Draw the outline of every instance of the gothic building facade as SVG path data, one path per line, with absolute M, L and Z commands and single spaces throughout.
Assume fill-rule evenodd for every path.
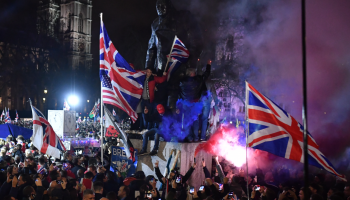
M 90 69 L 92 64 L 91 43 L 91 34 L 92 12 L 92 0 L 61 0 L 60 4 L 52 0 L 48 0 L 46 1 L 40 1 L 39 4 L 37 13 L 38 13 L 37 25 L 38 33 L 43 33 L 47 36 L 57 38 L 64 47 L 67 58 L 67 65 L 71 67 L 74 70 L 80 68 Z
M 64 99 L 63 95 L 72 83 L 73 78 L 69 76 L 74 76 L 75 80 L 74 85 L 79 81 L 86 85 L 88 77 L 80 78 L 79 73 L 86 77 L 92 66 L 91 41 L 92 5 L 92 0 L 40 0 L 37 5 L 36 18 L 31 19 L 36 25 L 36 27 L 32 27 L 32 31 L 25 31 L 9 29 L 0 26 L 0 109 L 9 108 L 11 112 L 11 118 L 14 118 L 13 113 L 18 110 L 21 118 L 21 112 L 31 114 L 29 103 L 27 101 L 30 97 L 34 105 L 39 108 L 46 115 L 48 109 L 62 109 Z

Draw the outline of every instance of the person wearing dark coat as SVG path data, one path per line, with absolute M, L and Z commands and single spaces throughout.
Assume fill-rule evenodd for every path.
M 73 172 L 77 178 L 78 176 L 78 170 L 83 169 L 81 170 L 85 171 L 87 170 L 83 167 L 79 165 L 81 165 L 81 160 L 78 158 L 74 158 L 73 161 L 74 167 L 72 167 L 71 172 L 72 170 L 72 174 Z
M 130 191 L 129 196 L 131 199 L 135 199 L 135 191 L 140 191 L 140 189 L 143 185 L 147 185 L 149 189 L 153 187 L 144 179 L 146 178 L 144 172 L 142 171 L 137 171 L 134 176 L 137 179 L 131 182 L 129 186 Z
M 108 181 L 104 183 L 104 189 L 103 193 L 106 195 L 107 193 L 112 192 L 118 193 L 119 188 L 122 184 L 123 186 L 123 178 L 118 170 L 117 174 L 118 172 L 118 176 L 116 176 L 116 174 L 110 171 L 106 174 L 107 180 Z

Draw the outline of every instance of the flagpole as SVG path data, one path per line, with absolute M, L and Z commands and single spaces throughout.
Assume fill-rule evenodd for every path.
M 307 123 L 307 84 L 306 80 L 307 76 L 306 59 L 306 23 L 305 4 L 305 0 L 301 0 L 302 23 L 301 21 L 302 27 L 302 62 L 303 82 L 303 107 L 302 112 L 303 122 L 304 132 L 303 130 L 304 141 L 303 145 L 304 157 L 304 188 L 308 188 L 309 185 L 308 180 L 308 176 L 309 172 L 308 167 L 308 144 Z M 307 193 L 303 195 L 305 195 L 305 199 L 309 199 L 310 198 L 310 194 L 308 194 L 307 190 L 305 190 Z
M 176 40 L 177 36 L 175 35 L 173 43 L 171 49 L 170 53 L 167 60 L 166 66 L 164 72 L 166 72 L 170 58 L 171 58 L 171 54 Z
M 248 152 L 248 127 L 249 129 L 248 122 L 248 111 L 247 107 L 248 103 L 247 105 L 248 99 L 248 83 L 249 82 L 245 81 L 245 85 L 246 89 L 245 87 L 246 92 L 245 101 L 245 119 L 246 121 L 244 129 L 245 129 L 246 137 L 246 174 L 247 182 L 246 180 L 247 184 L 247 194 L 248 200 L 250 200 L 249 188 L 248 177 L 249 179 L 248 170 L 248 154 L 247 156 Z
M 101 119 L 100 117 L 101 121 L 100 119 L 101 125 L 101 136 L 100 138 L 101 142 L 100 140 L 101 146 L 101 162 L 103 167 L 103 98 L 102 85 L 102 81 L 101 83 L 101 105 L 100 103 L 101 109 Z M 101 27 L 103 23 L 102 18 L 103 20 L 103 13 L 100 13 Z

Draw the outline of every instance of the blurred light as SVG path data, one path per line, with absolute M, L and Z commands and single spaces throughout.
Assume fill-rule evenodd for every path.
M 230 121 L 230 124 L 232 124 L 232 121 Z
M 79 100 L 77 96 L 73 95 L 69 97 L 68 98 L 68 103 L 73 106 L 77 105 L 79 102 Z
M 87 103 L 89 103 L 89 100 L 87 100 Z
M 48 94 L 46 93 L 48 92 L 45 88 L 44 93 L 44 94 Z
M 46 99 L 47 98 L 43 98 L 43 103 L 45 103 Z

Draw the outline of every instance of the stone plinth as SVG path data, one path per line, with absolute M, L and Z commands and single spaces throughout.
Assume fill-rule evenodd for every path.
M 147 155 L 139 156 L 138 159 L 137 171 L 143 171 L 146 175 L 153 175 L 156 177 L 154 170 L 154 164 L 158 159 L 159 163 L 159 167 L 162 174 L 164 173 L 169 156 L 172 149 L 180 150 L 181 152 L 178 161 L 177 166 L 180 167 L 180 174 L 185 175 L 189 168 L 193 165 L 194 157 L 194 152 L 199 143 L 184 143 L 164 142 L 160 142 L 158 154 L 154 156 Z M 199 152 L 196 158 L 197 166 L 190 179 L 188 180 L 188 184 L 198 189 L 205 179 L 205 177 L 202 166 L 201 161 L 204 157 L 208 171 L 211 172 L 212 164 L 212 156 L 204 152 Z M 142 146 L 142 140 L 132 139 L 131 141 L 135 149 L 141 150 Z M 147 148 L 147 152 L 151 151 L 154 145 L 154 140 L 149 140 Z M 173 163 L 175 158 L 174 153 L 173 158 L 170 167 L 171 167 Z M 158 182 L 157 186 L 161 185 Z

